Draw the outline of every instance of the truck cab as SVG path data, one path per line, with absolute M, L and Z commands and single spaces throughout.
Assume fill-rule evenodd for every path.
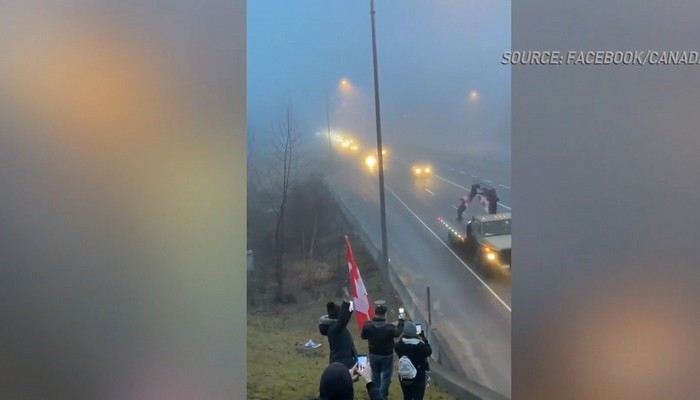
M 487 273 L 491 272 L 495 269 L 500 270 L 511 270 L 511 233 L 512 221 L 510 212 L 476 216 L 464 222 L 459 221 L 459 227 L 450 225 L 442 219 L 443 224 L 448 227 L 448 241 L 452 246 L 465 251 L 469 257 L 476 263 L 477 267 Z

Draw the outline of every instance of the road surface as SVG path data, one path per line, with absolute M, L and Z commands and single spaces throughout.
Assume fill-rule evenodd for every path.
M 393 152 L 385 158 L 386 170 L 385 176 L 389 256 L 392 264 L 412 292 L 419 298 L 425 298 L 426 287 L 430 286 L 433 305 L 433 324 L 463 351 L 458 357 L 472 379 L 510 398 L 511 370 L 511 289 L 509 273 L 488 280 L 446 246 L 446 234 L 437 217 L 455 218 L 457 201 L 472 181 L 472 174 L 504 186 L 498 190 L 502 205 L 499 210 L 507 211 L 510 206 L 509 182 L 504 175 L 489 176 L 481 170 L 471 169 L 443 157 L 439 163 L 432 160 L 437 175 L 425 180 L 415 180 L 410 171 L 410 162 L 415 156 L 405 153 Z M 378 181 L 375 173 L 370 173 L 358 155 L 342 157 L 336 153 L 336 162 L 340 167 L 328 175 L 329 183 L 377 246 L 381 249 L 381 240 Z M 484 214 L 483 208 L 473 213 Z

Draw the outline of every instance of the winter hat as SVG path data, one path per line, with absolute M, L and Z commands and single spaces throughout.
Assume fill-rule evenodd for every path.
M 324 371 L 322 375 L 319 387 L 320 399 L 323 400 L 354 400 L 354 391 L 352 378 L 347 367 L 341 363 L 336 362 L 329 365 Z
M 403 335 L 405 337 L 417 337 L 417 331 L 416 327 L 414 323 L 410 321 L 406 321 L 404 324 Z
M 331 301 L 326 304 L 326 305 L 328 316 L 328 318 L 333 319 L 338 319 L 339 317 L 340 311 L 340 307 L 333 302 Z

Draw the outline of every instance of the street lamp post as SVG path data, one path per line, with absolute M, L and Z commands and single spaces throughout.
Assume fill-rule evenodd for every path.
M 381 231 L 382 239 L 382 267 L 384 274 L 384 296 L 387 303 L 387 308 L 391 309 L 392 300 L 389 277 L 388 247 L 387 238 L 386 213 L 384 177 L 381 130 L 380 113 L 379 88 L 376 37 L 374 0 L 370 0 L 370 6 L 372 37 L 373 60 L 374 80 L 375 105 L 376 123 L 378 171 L 380 202 Z
M 329 162 L 332 161 L 332 146 L 331 135 L 330 126 L 329 105 L 329 95 L 330 87 L 326 92 L 326 103 L 327 125 L 328 142 L 329 148 Z

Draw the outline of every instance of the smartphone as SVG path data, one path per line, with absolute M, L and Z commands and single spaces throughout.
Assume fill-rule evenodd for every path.
M 416 329 L 416 333 L 419 334 L 421 334 L 422 330 L 422 324 L 420 323 L 416 323 L 415 325 Z
M 354 303 L 353 301 L 349 301 L 349 311 L 352 311 L 350 312 L 354 311 Z
M 367 355 L 358 355 L 357 358 L 358 369 L 363 370 L 365 369 L 368 363 Z
M 399 314 L 403 314 L 405 310 L 403 309 L 405 308 L 399 308 Z

